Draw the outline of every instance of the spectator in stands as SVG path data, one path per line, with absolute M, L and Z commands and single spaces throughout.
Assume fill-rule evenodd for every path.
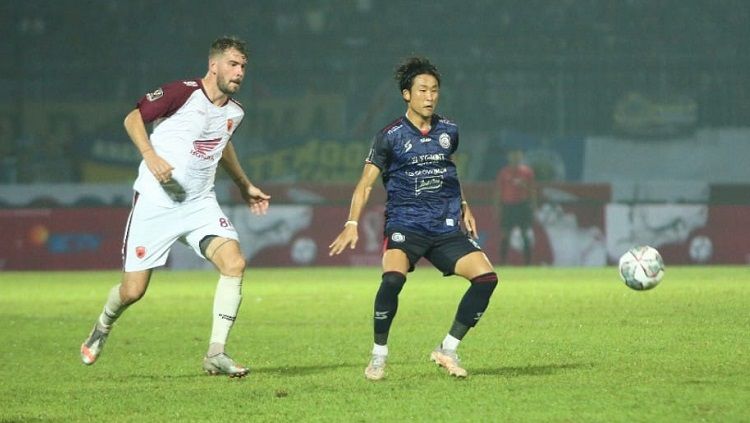
M 501 235 L 500 253 L 501 263 L 506 264 L 510 237 L 514 228 L 519 228 L 523 243 L 523 251 L 524 263 L 527 265 L 531 263 L 531 242 L 529 236 L 529 231 L 532 226 L 533 218 L 533 213 L 536 208 L 536 198 L 535 175 L 532 168 L 523 163 L 523 150 L 517 147 L 513 147 L 508 152 L 508 163 L 498 172 L 496 180 L 496 193 L 495 202 L 500 219 Z

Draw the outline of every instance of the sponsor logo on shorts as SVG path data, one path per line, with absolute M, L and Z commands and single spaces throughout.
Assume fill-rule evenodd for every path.
M 440 146 L 446 149 L 450 148 L 451 144 L 450 136 L 446 133 L 442 133 L 439 137 L 439 142 Z
M 139 246 L 135 248 L 136 257 L 139 259 L 143 259 L 145 257 L 146 253 L 146 248 L 143 246 Z
M 398 243 L 401 243 L 405 241 L 405 236 L 399 232 L 394 232 L 391 236 L 391 240 Z
M 470 238 L 467 238 L 470 243 L 476 248 L 480 250 L 481 250 L 481 248 L 479 244 L 473 239 L 469 237 Z

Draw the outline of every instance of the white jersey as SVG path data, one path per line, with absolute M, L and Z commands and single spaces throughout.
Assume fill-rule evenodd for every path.
M 175 191 L 173 187 L 162 187 L 147 167 L 144 160 L 140 164 L 138 176 L 133 187 L 146 201 L 164 206 L 172 206 L 202 198 L 215 196 L 214 189 L 216 170 L 223 151 L 233 133 L 240 124 L 244 115 L 243 106 L 230 98 L 223 106 L 216 106 L 209 100 L 200 80 L 186 80 L 170 83 L 144 96 L 137 104 L 145 123 L 154 123 L 150 141 L 156 153 L 173 167 L 172 178 L 184 191 L 177 202 L 173 192 L 171 197 L 167 191 Z

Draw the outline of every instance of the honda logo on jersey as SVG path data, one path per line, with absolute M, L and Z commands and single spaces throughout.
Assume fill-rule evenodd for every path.
M 199 140 L 193 141 L 193 149 L 191 152 L 191 154 L 202 159 L 212 159 L 214 155 L 209 155 L 221 142 L 222 138 L 218 138 L 210 140 Z

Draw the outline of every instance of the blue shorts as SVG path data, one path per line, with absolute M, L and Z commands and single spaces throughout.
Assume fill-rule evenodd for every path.
M 453 275 L 457 261 L 468 254 L 481 250 L 480 246 L 470 237 L 459 230 L 445 234 L 432 235 L 401 229 L 386 229 L 385 249 L 398 249 L 404 251 L 409 261 L 409 272 L 413 271 L 416 263 L 423 257 L 429 261 L 446 276 Z

